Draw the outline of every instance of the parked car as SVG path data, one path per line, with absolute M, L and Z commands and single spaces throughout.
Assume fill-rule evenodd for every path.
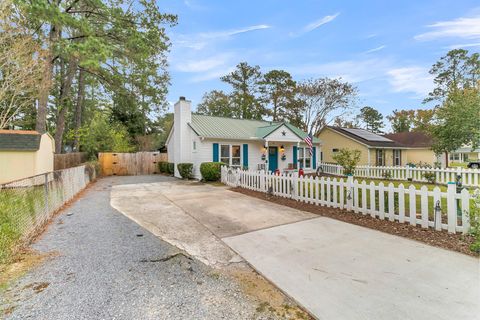
M 468 163 L 467 167 L 470 168 L 475 169 L 479 169 L 480 167 L 480 160 L 476 161 L 472 161 Z

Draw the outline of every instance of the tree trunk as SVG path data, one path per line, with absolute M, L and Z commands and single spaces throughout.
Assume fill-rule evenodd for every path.
M 55 26 L 51 26 L 49 36 L 49 52 L 46 57 L 45 60 L 42 83 L 40 87 L 38 99 L 38 105 L 36 119 L 36 124 L 35 128 L 37 132 L 42 133 L 46 133 L 46 123 L 47 113 L 48 99 L 50 94 L 52 82 L 53 72 L 53 66 L 54 53 L 53 48 L 58 36 L 58 31 Z
M 62 153 L 63 140 L 63 136 L 65 127 L 65 117 L 67 109 L 65 105 L 66 100 L 70 92 L 71 86 L 75 75 L 77 70 L 77 61 L 72 59 L 69 63 L 67 73 L 63 81 L 61 88 L 58 109 L 59 109 L 58 114 L 56 126 L 55 137 L 55 153 Z
M 78 91 L 76 104 L 75 111 L 75 130 L 74 147 L 74 151 L 78 152 L 80 148 L 79 135 L 79 131 L 81 127 L 82 123 L 82 117 L 84 105 L 85 97 L 85 73 L 83 69 L 80 69 L 79 73 L 78 82 Z

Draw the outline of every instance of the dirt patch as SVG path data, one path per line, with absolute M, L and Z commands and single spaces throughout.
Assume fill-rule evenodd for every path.
M 46 282 L 43 282 L 39 283 L 35 283 L 34 287 L 33 285 L 33 291 L 34 289 L 35 293 L 39 293 L 46 289 L 49 285 L 51 283 Z
M 0 265 L 0 289 L 5 290 L 8 286 L 8 284 L 20 277 L 33 268 L 41 264 L 45 259 L 59 255 L 56 253 L 52 253 L 42 254 L 36 251 L 24 249 L 17 254 L 12 262 L 4 265 Z
M 366 215 L 359 214 L 336 208 L 331 208 L 309 204 L 291 199 L 268 195 L 268 194 L 241 188 L 233 188 L 229 190 L 236 192 L 300 210 L 331 218 L 391 234 L 419 241 L 434 246 L 458 252 L 472 256 L 479 256 L 479 254 L 471 251 L 469 247 L 474 241 L 474 237 L 470 235 L 456 234 L 451 234 L 444 230 L 440 231 L 429 229 L 424 229 L 405 223 L 392 222 L 387 220 L 382 220 Z
M 248 266 L 240 267 L 237 265 L 228 267 L 224 271 L 227 275 L 233 277 L 240 285 L 242 289 L 247 295 L 252 297 L 259 302 L 256 311 L 259 313 L 270 312 L 278 316 L 283 319 L 290 319 L 294 320 L 307 319 L 313 319 L 309 314 L 300 308 L 271 283 Z

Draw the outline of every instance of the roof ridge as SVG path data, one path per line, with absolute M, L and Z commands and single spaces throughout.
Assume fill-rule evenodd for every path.
M 261 119 L 249 119 L 235 118 L 224 116 L 218 116 L 206 115 L 202 114 L 192 113 L 192 116 L 198 116 L 214 118 L 220 118 L 233 120 L 250 121 L 263 122 L 268 123 L 269 121 Z

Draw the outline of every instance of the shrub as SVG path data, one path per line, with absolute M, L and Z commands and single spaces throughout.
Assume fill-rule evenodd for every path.
M 178 165 L 177 163 L 177 168 L 180 174 L 180 176 L 184 179 L 189 179 L 192 177 L 193 171 L 193 163 L 179 163 Z
M 480 189 L 478 189 L 474 192 L 473 199 L 473 203 L 471 207 L 470 214 L 470 233 L 474 238 L 474 242 L 470 245 L 470 249 L 476 253 L 480 253 Z
M 361 155 L 361 151 L 357 150 L 351 150 L 344 148 L 343 148 L 333 155 L 333 159 L 340 165 L 344 168 L 344 174 L 348 175 L 349 174 L 353 174 L 357 165 L 358 165 Z
M 392 177 L 392 172 L 390 171 L 384 171 L 382 174 L 383 178 L 388 180 L 389 179 L 393 178 Z
M 161 173 L 167 173 L 167 164 L 169 163 L 162 161 L 158 163 L 159 171 Z
M 200 164 L 200 171 L 203 179 L 206 181 L 219 181 L 221 176 L 221 166 L 224 164 L 220 162 L 205 162 Z
M 168 162 L 166 166 L 166 173 L 173 175 L 174 175 L 174 171 L 175 173 L 174 169 L 175 165 L 174 167 L 174 163 L 172 163 Z
M 423 176 L 427 181 L 428 183 L 432 183 L 433 185 L 436 181 L 436 174 L 433 172 L 425 172 L 423 175 Z

